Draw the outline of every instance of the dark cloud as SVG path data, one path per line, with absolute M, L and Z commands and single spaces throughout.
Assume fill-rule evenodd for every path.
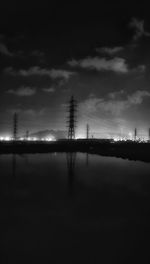
M 99 71 L 113 71 L 111 72 L 126 74 L 130 72 L 131 71 L 138 71 L 145 70 L 145 66 L 143 65 L 141 65 L 136 68 L 130 69 L 129 66 L 124 58 L 116 57 L 109 59 L 108 59 L 104 57 L 103 58 L 96 56 L 98 57 L 89 57 L 76 61 L 78 60 L 73 59 L 67 63 L 73 67 L 80 67 L 86 69 L 91 69 Z
M 36 93 L 36 89 L 32 87 L 27 87 L 23 86 L 17 89 L 9 89 L 7 92 L 7 93 L 12 94 L 19 96 L 31 96 L 35 94 Z
M 143 36 L 150 37 L 150 32 L 149 32 L 144 29 L 144 20 L 138 20 L 138 19 L 134 17 L 134 19 L 133 17 L 130 23 L 129 22 L 129 27 L 133 29 L 135 32 L 133 38 L 134 41 L 136 41 Z
M 3 40 L 5 37 L 3 34 L 0 34 L 0 40 Z
M 4 43 L 0 42 L 0 54 L 10 57 L 13 57 L 14 55 L 14 53 L 10 52 L 6 45 Z
M 35 67 L 31 67 L 28 69 L 24 69 L 16 70 L 11 67 L 6 68 L 4 71 L 4 72 L 13 76 L 20 76 L 27 77 L 35 75 L 42 76 L 47 76 L 51 78 L 51 79 L 55 79 L 60 78 L 67 80 L 76 73 L 74 72 L 69 71 L 62 69 L 50 69 L 42 68 L 38 66 L 33 66 Z
M 25 117 L 32 118 L 42 117 L 45 113 L 45 108 L 42 108 L 38 110 L 33 108 L 29 108 L 27 109 L 20 107 L 15 107 L 10 109 L 9 108 L 8 113 L 12 114 L 16 113 L 20 115 L 19 116 Z
M 124 47 L 120 46 L 115 46 L 117 47 L 106 47 L 96 48 L 96 51 L 100 53 L 104 53 L 109 55 L 113 55 L 117 53 L 119 53 L 119 52 L 124 50 Z
M 45 52 L 38 50 L 34 50 L 30 52 L 28 56 L 35 59 L 37 62 L 44 63 L 46 60 Z
M 55 88 L 54 87 L 50 87 L 48 88 L 44 88 L 42 89 L 44 92 L 51 93 L 55 92 Z
M 32 56 L 33 56 L 41 58 L 45 57 L 45 53 L 39 50 L 34 50 L 30 53 L 31 55 Z

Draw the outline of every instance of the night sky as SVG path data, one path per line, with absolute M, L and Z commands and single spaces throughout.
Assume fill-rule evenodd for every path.
M 26 130 L 33 132 L 49 129 L 58 130 L 66 130 L 66 105 L 72 94 L 78 102 L 77 124 L 76 137 L 82 137 L 86 135 L 86 124 L 89 123 L 91 135 L 95 137 L 132 136 L 135 126 L 140 137 L 147 137 L 150 124 L 150 21 L 148 6 L 130 1 L 117 2 L 99 1 L 99 5 L 92 2 L 88 4 L 63 4 L 55 1 L 52 5 L 51 1 L 30 2 L 18 1 L 5 1 L 5 4 L 1 4 L 0 13 L 0 136 L 12 134 L 12 127 L 13 113 L 18 111 L 19 119 L 19 135 L 23 135 Z

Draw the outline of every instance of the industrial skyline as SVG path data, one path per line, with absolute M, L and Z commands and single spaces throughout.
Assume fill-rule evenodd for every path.
M 55 136 L 55 131 L 51 130 L 42 131 L 36 132 L 32 134 L 27 128 L 22 135 L 19 132 L 19 125 L 20 127 L 19 120 L 18 121 L 19 115 L 15 112 L 13 115 L 12 129 L 12 134 L 10 131 L 10 136 L 4 135 L 6 136 L 0 136 L 0 141 L 18 140 L 33 141 L 39 140 L 48 141 L 54 141 L 58 139 L 68 139 L 68 140 L 84 138 L 89 139 L 97 138 L 98 139 L 108 139 L 116 141 L 123 141 L 130 140 L 140 142 L 146 141 L 149 142 L 150 140 L 150 128 L 148 129 L 147 134 L 144 138 L 136 127 L 134 130 L 130 135 L 127 135 L 122 131 L 119 136 L 110 137 L 110 136 L 105 135 L 105 137 L 95 137 L 94 131 L 90 132 L 90 125 L 87 123 L 85 127 L 85 135 L 83 136 L 76 137 L 76 133 L 78 120 L 77 112 L 78 112 L 77 104 L 77 100 L 75 99 L 73 95 L 72 95 L 67 105 L 65 106 L 67 107 L 66 112 L 66 121 L 67 125 L 66 127 L 67 129 L 63 131 L 64 133 L 62 136 L 61 132 L 59 135 Z

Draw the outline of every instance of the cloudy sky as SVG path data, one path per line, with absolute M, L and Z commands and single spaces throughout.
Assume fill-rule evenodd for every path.
M 19 113 L 19 135 L 23 134 L 27 129 L 31 132 L 48 129 L 66 130 L 66 104 L 72 94 L 78 100 L 78 110 L 77 137 L 86 135 L 86 124 L 89 123 L 91 135 L 95 137 L 111 137 L 117 135 L 128 136 L 132 134 L 135 126 L 141 136 L 147 136 L 150 124 L 150 25 L 149 10 L 147 6 L 130 1 L 121 4 L 102 1 L 99 6 L 95 4 L 61 4 L 55 0 L 55 4 L 48 5 L 48 1 L 37 2 L 11 1 L 5 1 L 0 10 L 0 135 L 12 134 L 12 119 L 14 111 Z

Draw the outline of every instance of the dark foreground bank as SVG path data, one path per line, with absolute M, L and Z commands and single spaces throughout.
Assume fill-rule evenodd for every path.
M 84 152 L 92 154 L 98 154 L 104 156 L 111 156 L 120 157 L 126 159 L 135 160 L 139 160 L 147 162 L 150 162 L 150 143 L 142 143 L 127 141 L 129 142 L 114 142 L 98 140 L 60 140 L 52 142 L 43 142 L 39 141 L 33 142 L 24 142 L 20 141 L 12 142 L 0 142 L 0 154 L 13 153 L 40 153 L 63 152 Z

